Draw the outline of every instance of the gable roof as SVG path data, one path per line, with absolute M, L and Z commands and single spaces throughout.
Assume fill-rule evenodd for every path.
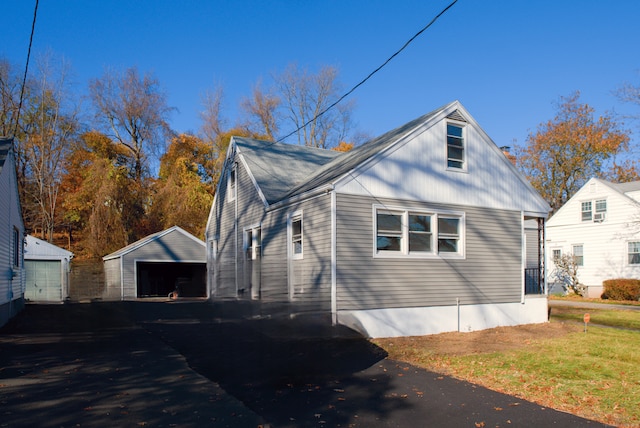
M 26 244 L 24 250 L 24 258 L 28 260 L 31 259 L 55 259 L 66 258 L 71 259 L 75 255 L 71 252 L 45 241 L 31 235 L 26 235 Z
M 342 176 L 385 149 L 416 128 L 422 125 L 437 114 L 456 102 L 453 102 L 407 123 L 365 143 L 347 152 L 340 152 L 304 146 L 258 140 L 242 137 L 234 137 L 233 141 L 255 182 L 269 205 L 303 193 L 328 183 Z
M 261 195 L 266 206 L 273 208 L 294 198 L 310 192 L 321 191 L 336 183 L 358 169 L 365 169 L 385 156 L 388 152 L 405 143 L 442 120 L 447 119 L 473 124 L 486 141 L 495 146 L 489 137 L 466 111 L 459 101 L 454 101 L 381 135 L 345 153 L 302 146 L 256 140 L 248 138 L 234 137 L 229 148 L 228 159 L 236 153 L 245 166 L 257 190 Z M 548 205 L 516 168 L 505 157 L 504 162 L 506 166 L 528 191 L 536 207 L 534 212 L 547 213 L 549 209 Z M 496 145 L 495 152 L 502 154 Z
M 621 193 L 626 193 L 631 192 L 640 191 L 640 181 L 627 182 L 623 183 L 616 183 L 608 182 L 600 180 L 607 184 L 615 190 Z
M 174 227 L 158 232 L 154 233 L 143 238 L 116 251 L 103 257 L 103 261 L 121 257 L 141 247 L 161 238 L 162 237 L 170 233 L 175 231 L 188 237 L 204 247 L 206 244 L 201 240 L 178 226 L 172 226 Z

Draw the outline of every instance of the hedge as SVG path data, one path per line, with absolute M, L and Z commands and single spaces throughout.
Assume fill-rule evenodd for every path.
M 617 279 L 611 279 L 603 282 L 604 291 L 602 295 L 602 299 L 621 300 L 636 301 L 640 300 L 640 280 L 636 279 L 628 279 L 621 278 Z

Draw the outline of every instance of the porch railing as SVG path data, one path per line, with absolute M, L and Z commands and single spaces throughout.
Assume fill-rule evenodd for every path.
M 537 268 L 526 268 L 525 271 L 525 294 L 527 295 L 544 294 L 544 289 L 543 284 L 541 280 L 541 274 L 540 276 L 541 269 Z

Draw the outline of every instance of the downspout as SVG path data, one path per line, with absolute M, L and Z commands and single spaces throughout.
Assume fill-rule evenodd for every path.
M 338 322 L 337 307 L 337 246 L 337 198 L 335 189 L 331 189 L 331 268 L 331 303 L 332 325 L 336 326 Z
M 525 218 L 524 213 L 525 212 L 521 211 L 521 267 L 520 271 L 521 279 L 521 304 L 525 304 L 526 286 L 525 282 L 526 280 L 525 276 L 526 262 L 526 245 L 525 222 Z
M 234 260 L 235 268 L 234 266 L 235 274 L 235 293 L 236 299 L 238 296 L 238 196 L 239 194 L 238 189 L 239 185 L 238 174 L 238 164 L 239 163 L 235 162 L 231 169 L 235 170 L 234 176 L 235 181 L 234 186 L 234 237 L 235 242 L 234 245 Z

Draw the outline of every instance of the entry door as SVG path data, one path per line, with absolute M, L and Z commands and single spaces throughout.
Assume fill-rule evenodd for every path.
M 245 273 L 245 277 L 248 283 L 251 299 L 260 299 L 261 275 L 261 229 L 259 225 L 245 230 L 245 239 L 246 259 L 245 264 L 246 268 Z

